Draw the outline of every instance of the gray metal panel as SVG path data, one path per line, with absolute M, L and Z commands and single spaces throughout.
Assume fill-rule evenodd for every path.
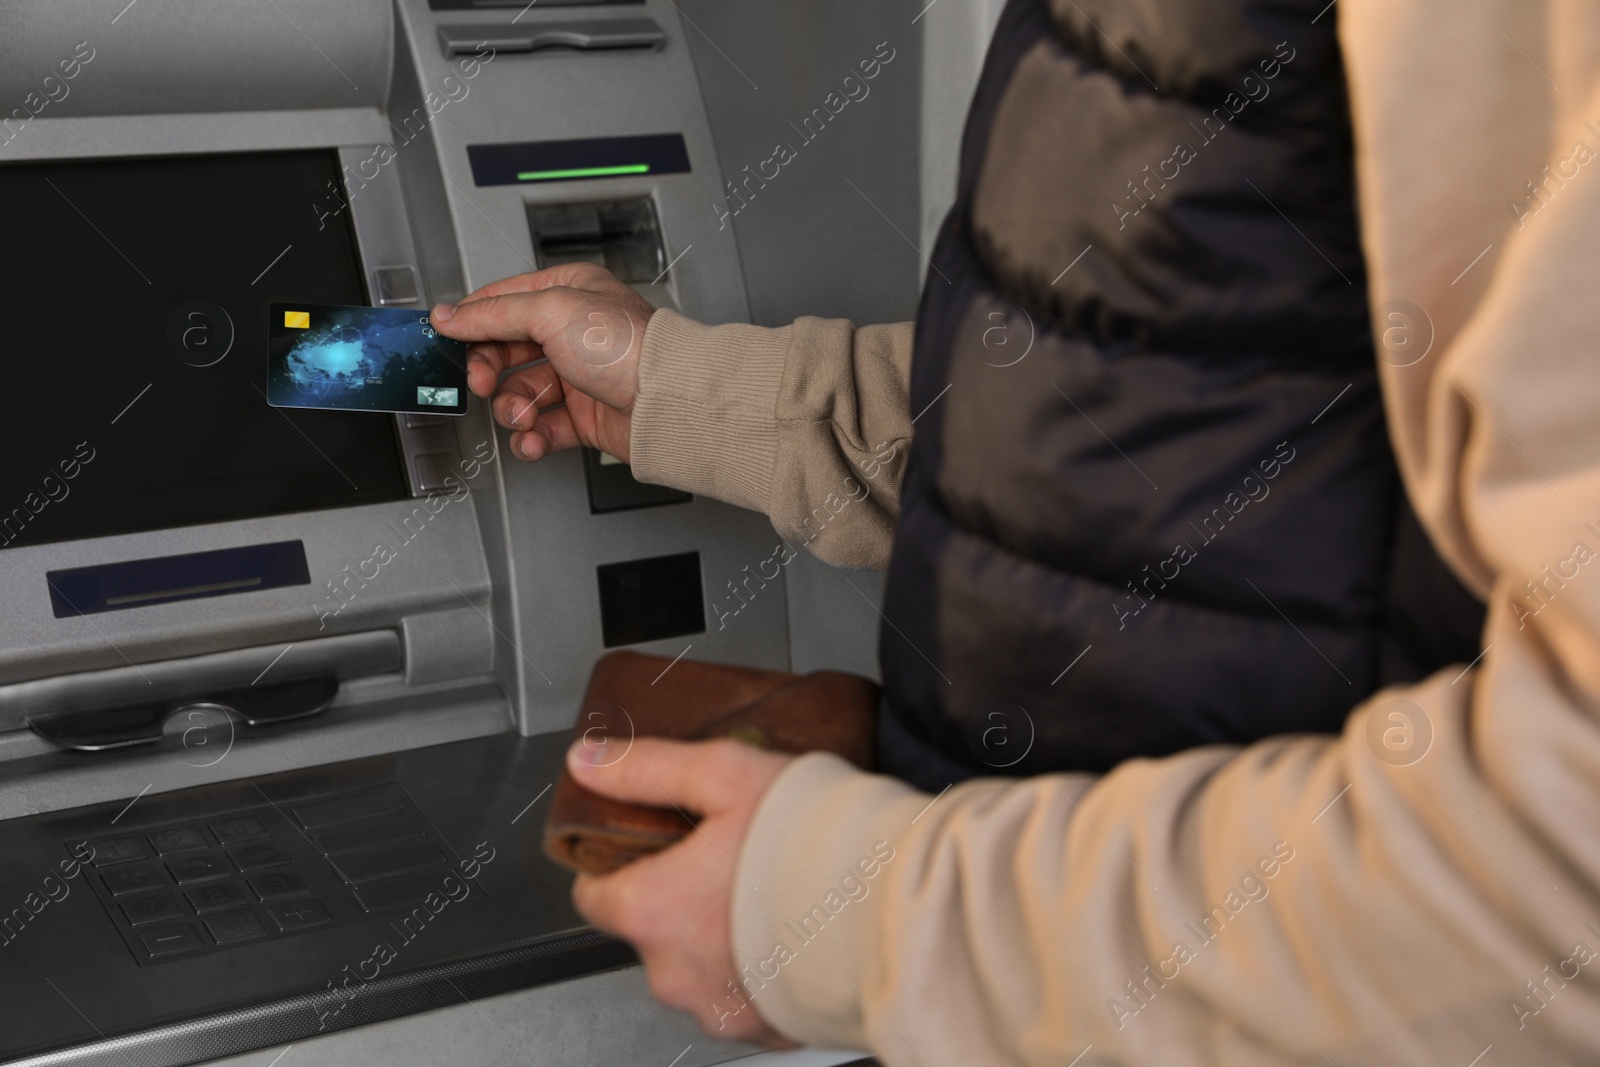
M 881 606 L 886 576 L 883 572 L 856 571 L 833 567 L 802 551 L 786 568 L 791 634 L 791 662 L 794 671 L 843 670 L 879 680 L 878 645 L 880 617 L 876 609 Z
M 139 798 L 196 786 L 500 733 L 507 729 L 509 713 L 502 693 L 486 681 L 460 686 L 405 687 L 397 675 L 349 682 L 329 709 L 316 717 L 249 734 L 219 724 L 203 743 L 172 738 L 163 746 L 88 755 L 50 751 L 48 744 L 27 733 L 0 737 L 0 751 L 9 756 L 0 785 L 0 820 L 122 799 L 132 804 Z
M 389 135 L 383 113 L 377 109 L 343 108 L 300 111 L 229 112 L 192 115 L 154 115 L 137 117 L 34 118 L 7 143 L 0 143 L 0 163 L 34 160 L 315 148 L 374 142 Z
M 388 88 L 393 24 L 388 0 L 277 0 L 263 5 L 252 0 L 208 0 L 203 5 L 181 0 L 139 0 L 124 7 L 96 0 L 8 0 L 0 43 L 0 100 L 42 116 L 59 117 L 382 106 Z
M 408 216 L 401 175 L 394 162 L 398 158 L 392 145 L 387 142 L 341 146 L 338 152 L 346 187 L 343 196 L 331 195 L 312 207 L 322 225 L 341 225 L 347 215 L 356 238 L 370 304 L 380 305 L 375 278 L 380 270 L 412 272 L 420 283 L 415 300 L 405 301 L 402 307 L 424 317 L 431 306 Z M 439 470 L 454 472 L 461 459 L 455 415 L 422 417 L 396 415 L 397 430 L 402 440 L 404 460 L 413 496 L 424 497 L 432 490 L 445 491 L 437 472 L 423 469 L 426 461 Z
M 691 33 L 689 39 L 727 179 L 745 178 L 742 168 L 769 158 L 776 140 L 796 145 L 798 156 L 739 210 L 719 239 L 738 238 L 755 323 L 782 326 L 803 315 L 848 318 L 859 324 L 901 321 L 914 317 L 925 266 L 916 248 L 920 207 L 919 136 L 923 86 L 945 76 L 922 56 L 922 27 L 944 4 L 918 19 L 926 0 L 863 5 L 855 0 L 817 0 L 804 4 L 754 4 L 744 0 L 682 0 L 685 13 L 705 34 Z M 794 670 L 840 669 L 876 677 L 881 574 L 840 570 L 803 554 L 785 569 L 789 600 L 791 657 Z M 882 42 L 888 42 L 897 55 L 869 84 L 869 95 L 846 106 L 812 142 L 803 144 L 791 126 L 823 101 Z M 947 114 L 941 118 L 959 131 L 963 116 Z
M 35 118 L 6 144 L 0 144 L 0 163 L 106 157 L 118 155 L 179 155 L 191 152 L 271 152 L 278 149 L 317 149 L 382 140 L 389 130 L 381 111 L 368 106 L 294 112 L 226 112 L 204 115 L 143 115 L 137 118 L 107 117 L 81 118 Z
M 398 170 L 384 163 L 394 151 L 385 138 L 383 143 L 341 146 L 338 155 L 347 178 L 346 207 L 340 207 L 337 200 L 328 202 L 324 209 L 330 214 L 322 220 L 326 225 L 346 210 L 355 233 L 369 292 L 373 289 L 373 272 L 382 267 L 415 267 L 418 261 Z M 424 286 L 417 304 L 424 312 L 428 305 L 428 294 Z
M 685 13 L 701 31 L 688 36 L 723 168 L 712 199 L 693 208 L 712 222 L 714 239 L 726 243 L 736 235 L 743 261 L 754 323 L 781 326 L 803 315 L 849 318 L 859 324 L 901 321 L 914 317 L 923 265 L 915 245 L 919 219 L 918 120 L 922 72 L 920 24 L 912 21 L 927 0 L 864 4 L 854 0 L 810 0 L 806 3 L 752 3 L 748 0 L 682 0 Z M 845 98 L 844 80 L 884 42 L 895 52 L 859 101 L 849 103 L 808 143 L 794 127 L 834 92 Z M 767 160 L 781 141 L 797 154 L 766 186 L 752 185 L 753 197 L 717 231 L 717 215 L 741 203 L 724 195 L 723 180 L 743 182 Z
M 0 636 L 0 683 L 275 643 L 280 646 L 300 639 L 392 627 L 407 614 L 486 601 L 489 583 L 481 554 L 476 516 L 466 502 L 452 503 L 425 521 L 414 513 L 424 502 L 403 501 L 355 508 L 267 517 L 255 520 L 6 549 L 0 556 L 0 601 L 8 606 Z M 303 540 L 313 584 L 165 604 L 73 618 L 54 618 L 43 574 L 55 569 L 280 541 Z M 387 540 L 397 555 L 369 581 L 360 582 L 358 570 L 380 540 Z M 327 585 L 336 579 L 346 582 L 347 600 L 336 598 Z M 488 478 L 481 472 L 473 487 L 477 491 Z M 408 542 L 396 534 L 401 528 L 411 535 Z
M 440 1064 L 626 1064 L 641 1067 L 697 1067 L 737 1060 L 740 1067 L 826 1067 L 859 1061 L 861 1053 L 806 1049 L 782 1053 L 757 1053 L 748 1045 L 717 1041 L 700 1033 L 689 1018 L 652 1001 L 641 968 L 629 968 L 540 988 L 509 993 L 372 1026 L 297 1042 L 281 1067 L 345 1067 L 366 1067 L 377 1062 L 390 1067 L 436 1067 Z M 284 1049 L 266 1049 L 253 1053 L 212 1061 L 213 1067 L 268 1067 Z
M 736 246 L 715 239 L 717 224 L 710 207 L 718 182 L 715 151 L 677 11 L 669 0 L 647 0 L 643 12 L 667 30 L 668 39 L 660 49 L 613 52 L 498 54 L 468 82 L 457 57 L 449 60 L 440 54 L 426 0 L 400 0 L 402 42 L 422 93 L 448 99 L 446 78 L 454 79 L 456 100 L 439 107 L 426 124 L 438 157 L 468 289 L 536 267 L 525 216 L 525 203 L 650 195 L 656 198 L 669 260 L 682 254 L 669 276 L 675 302 L 687 312 L 710 322 L 748 321 Z M 474 187 L 466 145 L 659 133 L 682 132 L 695 170 L 691 173 L 483 188 Z M 471 19 L 468 12 L 453 13 L 452 24 L 504 25 L 516 13 L 505 11 Z M 531 8 L 517 17 L 526 22 L 571 17 L 571 10 Z M 400 125 L 416 109 L 397 96 L 389 118 Z
M 710 206 L 719 169 L 680 21 L 670 2 L 650 0 L 644 11 L 669 33 L 660 50 L 601 53 L 495 55 L 468 80 L 460 63 L 441 54 L 425 0 L 402 0 L 401 40 L 407 53 L 398 65 L 392 119 L 408 136 L 396 147 L 431 289 L 441 296 L 439 274 L 458 271 L 463 290 L 535 268 L 526 204 L 646 195 L 655 197 L 669 259 L 681 256 L 661 284 L 676 305 L 704 321 L 744 321 L 748 316 L 736 245 L 718 238 Z M 699 550 L 707 599 L 770 555 L 777 542 L 764 518 L 708 501 L 598 516 L 590 515 L 581 459 L 573 452 L 531 466 L 508 458 L 496 471 L 498 493 L 476 495 L 496 591 L 494 611 L 497 675 L 515 699 L 524 733 L 567 728 L 602 642 L 595 568 L 604 563 Z M 694 170 L 688 174 L 477 188 L 472 182 L 467 145 L 660 133 L 683 133 Z M 785 599 L 781 583 L 772 583 L 750 607 L 720 631 L 708 605 L 708 633 L 640 646 L 660 653 L 779 667 L 788 663 Z M 517 13 L 507 10 L 475 18 L 486 27 L 508 24 Z M 421 204 L 415 190 L 436 181 L 443 199 Z M 523 22 L 562 17 L 534 8 L 521 15 Z M 417 112 L 431 90 L 436 107 Z M 471 13 L 452 13 L 452 23 L 473 18 Z M 436 103 L 448 88 L 455 99 Z
M 562 454 L 535 465 L 510 463 L 501 469 L 507 488 L 509 530 L 515 554 L 511 577 L 517 602 L 516 635 L 521 658 L 517 684 L 524 733 L 569 728 L 592 664 L 602 650 L 596 569 L 599 564 L 698 550 L 706 599 L 707 632 L 634 646 L 640 650 L 665 655 L 777 668 L 788 667 L 786 595 L 783 583 L 775 582 L 757 593 L 749 606 L 720 627 L 711 600 L 730 597 L 726 587 L 772 555 L 778 540 L 764 517 L 709 500 L 596 516 L 589 515 L 581 458 L 576 452 Z
M 960 144 L 967 113 L 991 37 L 1005 0 L 968 0 L 963 4 L 930 6 L 923 18 L 925 59 L 921 106 L 922 151 L 921 162 L 922 214 L 919 246 L 925 255 L 931 255 L 935 239 L 956 195 Z
M 401 644 L 394 631 L 382 630 L 311 639 L 282 646 L 261 646 L 199 656 L 60 675 L 0 686 L 0 730 L 19 729 L 30 716 L 92 709 L 175 698 L 254 685 L 273 671 L 269 685 L 330 673 L 344 679 L 397 671 L 402 667 Z
M 411 686 L 423 686 L 452 680 L 464 676 L 490 675 L 493 665 L 493 637 L 488 613 L 474 604 L 454 610 L 407 616 L 401 626 L 405 659 L 405 683 Z

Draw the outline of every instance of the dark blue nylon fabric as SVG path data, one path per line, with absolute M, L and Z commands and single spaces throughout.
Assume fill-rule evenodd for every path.
M 1291 0 L 1150 0 L 1146 3 L 1012 0 L 1003 15 L 968 119 L 958 195 L 933 255 L 917 326 L 910 407 L 920 415 L 905 480 L 879 644 L 886 693 L 879 733 L 882 768 L 932 790 L 968 775 L 1106 769 L 1126 759 L 1295 731 L 1332 731 L 1377 684 L 1417 676 L 1471 646 L 1473 619 L 1432 626 L 1426 604 L 1395 609 L 1414 570 L 1459 593 L 1426 544 L 1406 520 L 1377 384 L 1354 195 L 1349 124 L 1333 18 L 1312 21 L 1323 3 Z

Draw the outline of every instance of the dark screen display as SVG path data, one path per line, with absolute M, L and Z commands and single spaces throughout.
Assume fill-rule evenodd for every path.
M 315 151 L 0 166 L 0 201 L 6 222 L 0 281 L 8 321 L 0 337 L 7 413 L 0 420 L 0 548 L 400 499 L 409 495 L 392 415 L 279 409 L 266 402 L 267 318 L 271 303 L 365 304 L 366 296 L 352 233 L 345 217 L 327 217 L 324 208 L 341 181 L 335 153 Z

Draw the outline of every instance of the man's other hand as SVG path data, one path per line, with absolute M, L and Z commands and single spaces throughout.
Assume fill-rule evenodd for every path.
M 580 739 L 568 752 L 568 767 L 582 786 L 615 799 L 677 809 L 702 816 L 697 828 L 676 845 L 605 876 L 579 875 L 574 887 L 574 901 L 581 914 L 596 927 L 631 942 L 640 955 L 652 993 L 666 1005 L 692 1014 L 706 1033 L 724 1039 L 756 1042 L 771 1047 L 793 1047 L 759 1016 L 754 1002 L 744 997 L 732 950 L 731 907 L 736 878 L 745 881 L 745 891 L 757 891 L 736 867 L 744 836 L 759 799 L 791 759 L 731 740 L 688 743 L 638 737 L 622 756 L 612 755 L 618 741 L 592 744 Z
M 645 330 L 654 309 L 633 290 L 597 264 L 574 263 L 499 280 L 469 294 L 459 305 L 439 304 L 431 312 L 432 323 L 442 335 L 468 342 L 468 384 L 473 394 L 490 399 L 494 420 L 511 431 L 510 451 L 519 458 L 531 460 L 581 444 L 599 449 L 627 462 L 630 458 L 631 415 L 638 390 L 638 368 Z

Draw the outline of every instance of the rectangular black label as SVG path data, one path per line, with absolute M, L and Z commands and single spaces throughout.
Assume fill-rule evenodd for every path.
M 310 585 L 310 575 L 302 541 L 298 540 L 52 571 L 46 573 L 54 614 L 61 618 L 296 585 Z

